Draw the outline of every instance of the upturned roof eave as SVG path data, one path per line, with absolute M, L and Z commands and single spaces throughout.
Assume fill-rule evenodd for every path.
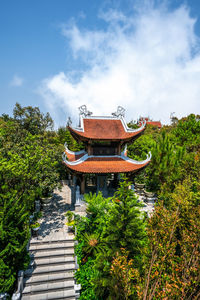
M 80 132 L 71 127 L 68 126 L 68 128 L 70 132 L 75 139 L 75 140 L 80 141 L 78 140 L 85 141 L 111 141 L 118 142 L 122 141 L 127 142 L 131 141 L 137 138 L 142 134 L 144 133 L 145 128 L 142 128 L 140 132 L 139 130 L 136 134 L 135 132 L 131 133 L 127 133 L 127 136 L 124 137 L 122 136 L 118 138 L 114 137 L 105 137 L 105 135 L 102 139 L 102 137 L 88 137 L 85 132 Z
M 68 168 L 71 173 L 82 174 L 112 174 L 129 173 L 136 173 L 142 170 L 147 167 L 150 162 L 149 162 L 144 165 L 143 165 L 136 169 L 128 170 L 118 170 L 118 171 L 114 169 L 112 170 L 107 170 L 107 169 L 99 171 L 86 170 L 82 170 L 74 169 L 72 166 L 68 165 L 63 161 L 63 164 Z
M 151 153 L 149 152 L 148 156 L 147 154 L 147 159 L 142 161 L 135 161 L 128 157 L 123 153 L 121 155 L 107 156 L 88 156 L 88 154 L 83 155 L 83 156 L 75 161 L 68 161 L 65 152 L 63 155 L 63 162 L 65 163 L 66 167 L 73 171 L 73 172 L 89 174 L 92 173 L 99 173 L 103 174 L 110 173 L 134 173 L 142 169 L 148 165 L 150 163 L 151 159 Z

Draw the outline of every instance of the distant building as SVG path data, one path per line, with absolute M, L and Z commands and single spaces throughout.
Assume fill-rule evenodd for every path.
M 148 117 L 140 117 L 138 123 L 139 126 L 141 126 L 141 125 L 145 120 L 146 122 L 147 123 L 145 124 L 150 125 L 159 129 L 163 128 L 162 127 L 162 125 L 160 121 L 154 121 L 152 120 Z

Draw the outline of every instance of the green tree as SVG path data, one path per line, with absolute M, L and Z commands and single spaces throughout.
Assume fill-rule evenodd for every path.
M 58 164 L 58 160 L 56 154 L 55 148 L 50 146 L 48 143 L 40 141 L 37 136 L 34 136 L 29 133 L 24 141 L 22 141 L 20 145 L 14 145 L 5 155 L 4 151 L 0 152 L 0 176 L 1 182 L 6 184 L 9 190 L 16 189 L 20 195 L 26 193 L 30 196 L 32 195 L 32 202 L 26 203 L 27 209 L 32 210 L 35 198 L 41 196 L 45 196 L 56 187 L 58 186 L 59 175 L 56 169 Z M 31 197 L 28 197 L 28 198 L 30 202 Z
M 89 223 L 88 230 L 89 231 L 87 232 L 100 234 L 100 236 L 103 236 L 106 229 L 106 223 L 107 217 L 111 207 L 111 198 L 105 198 L 103 197 L 101 192 L 100 191 L 97 195 L 95 194 L 90 193 L 85 195 L 84 198 L 88 205 L 87 206 L 87 212 Z
M 142 160 L 146 159 L 146 156 L 148 152 L 152 150 L 155 144 L 155 141 L 157 141 L 159 134 L 159 132 L 151 129 L 151 128 L 148 127 L 145 131 L 143 135 L 142 135 L 138 138 L 132 144 L 128 145 L 128 156 L 136 160 Z
M 199 149 L 200 149 L 200 116 L 198 115 L 191 114 L 187 117 L 183 118 L 182 119 L 178 121 L 177 125 L 172 132 L 174 134 L 177 144 L 181 146 L 185 145 L 188 151 L 188 152 L 195 151 Z
M 150 242 L 151 252 L 151 258 L 149 262 L 149 267 L 143 282 L 144 286 L 141 290 L 140 297 L 145 300 L 156 299 L 198 299 L 200 295 L 199 291 L 200 283 L 199 271 L 200 265 L 200 185 L 198 185 L 198 191 L 192 192 L 193 186 L 191 181 L 188 179 L 181 184 L 177 185 L 174 191 L 171 195 L 172 199 L 170 207 L 166 207 L 160 202 L 148 224 L 148 234 Z
M 13 111 L 14 119 L 19 123 L 22 128 L 28 131 L 32 134 L 36 134 L 43 133 L 45 130 L 54 128 L 53 127 L 53 121 L 48 112 L 45 116 L 43 113 L 41 113 L 38 107 L 26 106 L 28 107 L 23 107 L 18 103 L 17 102 Z
M 84 145 L 81 143 L 77 143 L 77 142 L 72 136 L 69 131 L 67 127 L 60 127 L 57 132 L 59 141 L 62 144 L 67 143 L 68 148 L 72 151 L 78 151 L 84 149 Z
M 0 292 L 12 292 L 14 283 L 16 279 L 18 270 L 28 267 L 29 257 L 27 253 L 26 246 L 28 242 L 29 236 L 28 218 L 28 214 L 25 205 L 24 205 L 22 197 L 17 197 L 16 193 L 10 193 L 4 194 L 2 193 L 5 186 L 1 187 L 0 200 L 0 264 Z
M 183 158 L 185 151 L 184 147 L 178 147 L 174 146 L 170 140 L 169 135 L 167 135 L 165 131 L 162 131 L 157 143 L 155 143 L 152 150 L 152 154 L 151 167 L 147 171 L 148 181 L 147 179 L 147 184 L 151 190 L 156 191 L 160 190 L 160 187 L 165 183 L 171 184 L 170 188 L 180 179 L 181 175 L 181 169 L 180 169 Z
M 112 252 L 116 252 L 120 248 L 124 248 L 128 251 L 131 258 L 135 257 L 134 258 L 135 264 L 140 263 L 143 255 L 142 250 L 147 243 L 147 239 L 145 231 L 145 220 L 142 214 L 139 209 L 142 205 L 137 201 L 137 198 L 134 192 L 128 187 L 132 184 L 125 178 L 120 184 L 120 186 L 114 196 L 112 205 L 107 216 L 107 220 L 106 225 L 107 229 L 104 235 L 106 241 L 111 247 Z
M 132 190 L 129 189 L 130 182 L 127 182 L 125 177 L 118 190 L 113 198 L 103 198 L 101 192 L 97 195 L 88 194 L 84 197 L 88 204 L 87 211 L 88 218 L 80 218 L 77 222 L 77 238 L 79 242 L 78 250 L 78 256 L 80 259 L 80 270 L 77 274 L 78 282 L 84 282 L 89 275 L 90 277 L 90 284 L 85 286 L 82 290 L 84 295 L 88 295 L 92 292 L 96 299 L 110 299 L 109 297 L 114 293 L 111 285 L 115 280 L 110 272 L 114 254 L 118 252 L 120 253 L 122 248 L 129 252 L 129 256 L 128 259 L 133 259 L 134 267 L 138 267 L 139 271 L 137 272 L 143 272 L 144 260 L 145 262 L 143 250 L 147 243 L 147 236 L 145 232 L 145 220 L 143 214 L 138 210 L 141 206 L 137 201 L 136 197 Z M 91 270 L 87 269 L 87 260 L 93 263 L 92 275 Z
M 144 216 L 139 209 L 142 205 L 138 201 L 133 191 L 129 187 L 131 183 L 125 178 L 120 184 L 120 186 L 112 199 L 112 202 L 108 210 L 105 215 L 106 219 L 102 235 L 102 239 L 106 244 L 106 253 L 100 253 L 96 256 L 95 265 L 96 272 L 92 282 L 97 299 L 109 299 L 112 288 L 110 285 L 112 281 L 110 270 L 113 258 L 113 256 L 123 248 L 129 253 L 128 259 L 133 259 L 133 266 L 138 269 L 139 274 L 144 273 L 145 257 L 144 249 L 147 247 L 148 241 L 145 229 L 146 224 Z
M 122 248 L 113 258 L 110 271 L 111 276 L 110 287 L 110 295 L 111 299 L 122 300 L 133 299 L 137 299 L 137 287 L 141 281 L 139 272 L 138 271 L 133 265 L 133 259 L 128 259 L 129 254 L 126 250 Z
M 49 130 L 52 124 L 51 120 L 48 114 L 45 116 L 36 108 L 27 107 L 23 108 L 19 105 L 17 105 L 14 112 L 15 119 L 4 115 L 0 119 L 0 221 L 0 291 L 11 293 L 16 279 L 18 270 L 25 267 L 27 258 L 26 249 L 29 233 L 28 217 L 34 208 L 34 201 L 43 196 L 54 189 L 58 184 L 61 160 L 61 154 L 64 148 L 59 144 L 56 132 Z

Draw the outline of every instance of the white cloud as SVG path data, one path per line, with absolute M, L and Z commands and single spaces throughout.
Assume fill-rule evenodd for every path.
M 84 103 L 95 114 L 109 114 L 116 110 L 117 104 L 126 107 L 127 119 L 136 119 L 140 116 L 150 116 L 154 119 L 161 119 L 164 123 L 169 122 L 170 113 L 174 112 L 179 117 L 192 113 L 200 113 L 200 60 L 199 39 L 194 32 L 195 19 L 190 16 L 188 8 L 183 6 L 171 12 L 165 7 L 156 8 L 139 9 L 131 15 L 126 16 L 121 11 L 111 10 L 100 14 L 107 24 L 107 28 L 93 31 L 80 28 L 73 22 L 62 31 L 69 41 L 74 60 L 82 62 L 80 69 L 81 75 L 77 76 L 77 72 L 62 72 L 44 80 L 40 90 L 48 105 L 51 110 L 62 109 L 67 115 L 78 116 L 77 108 Z
M 19 87 L 23 85 L 24 79 L 21 77 L 17 75 L 14 75 L 12 81 L 10 83 L 11 86 Z

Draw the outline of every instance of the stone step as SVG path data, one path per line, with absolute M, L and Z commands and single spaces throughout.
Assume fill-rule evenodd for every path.
M 66 257 L 61 256 L 59 257 L 53 257 L 41 258 L 43 259 L 39 258 L 39 259 L 34 258 L 34 261 L 37 266 L 47 265 L 51 266 L 49 265 L 62 264 L 67 264 L 74 263 L 74 257 L 70 256 L 66 256 Z
M 23 295 L 29 294 L 33 294 L 53 292 L 63 290 L 73 290 L 74 288 L 74 281 L 61 281 L 59 282 L 54 282 L 48 283 L 48 282 L 35 285 L 30 286 L 26 286 L 24 290 L 23 291 Z
M 59 207 L 59 208 L 54 206 L 53 203 L 49 202 L 50 203 L 43 204 L 42 207 L 45 208 L 44 215 L 44 216 L 48 216 L 49 214 L 49 212 L 51 212 L 55 214 L 55 215 L 59 213 L 61 215 L 65 215 L 63 214 L 67 211 L 67 207 L 64 213 L 63 210 L 63 208 Z M 64 204 L 64 202 L 59 204 L 62 204 L 60 205 Z M 56 209 L 56 214 L 55 212 Z
M 38 266 L 35 268 L 30 268 L 25 271 L 25 275 L 26 277 L 42 275 L 44 274 L 44 275 L 62 272 L 67 272 L 71 271 L 71 272 L 75 271 L 75 264 L 64 264 L 62 265 L 44 266 Z
M 33 237 L 30 241 L 30 245 L 48 244 L 56 244 L 69 242 L 67 243 L 73 243 L 74 245 L 75 240 L 74 242 L 74 237 L 72 236 L 67 236 L 66 239 L 51 239 L 51 240 L 39 238 L 38 239 L 34 238 Z
M 27 286 L 32 285 L 36 285 L 42 283 L 46 283 L 46 282 L 50 283 L 51 282 L 66 281 L 70 281 L 74 280 L 74 276 L 73 272 L 68 272 L 64 271 L 66 272 L 52 273 L 54 274 L 40 275 L 36 276 L 28 277 L 25 278 L 25 285 Z
M 31 251 L 30 254 L 31 258 L 37 259 L 41 259 L 49 257 L 53 257 L 66 256 L 73 256 L 74 254 L 74 249 L 72 248 L 66 249 L 60 248 L 62 249 L 59 249 L 48 251 L 46 249 L 43 251 Z
M 67 242 L 63 243 L 51 244 L 42 244 L 36 245 L 38 244 L 30 245 L 29 250 L 30 251 L 36 250 L 37 251 L 52 251 L 60 249 L 66 249 L 73 248 L 74 246 L 74 244 Z
M 24 295 L 22 296 L 22 300 L 46 300 L 52 299 L 50 300 L 59 299 L 75 300 L 75 291 L 73 290 L 69 290 L 65 289 L 67 290 L 59 291 L 44 293 L 37 294 L 29 295 L 31 294 Z

